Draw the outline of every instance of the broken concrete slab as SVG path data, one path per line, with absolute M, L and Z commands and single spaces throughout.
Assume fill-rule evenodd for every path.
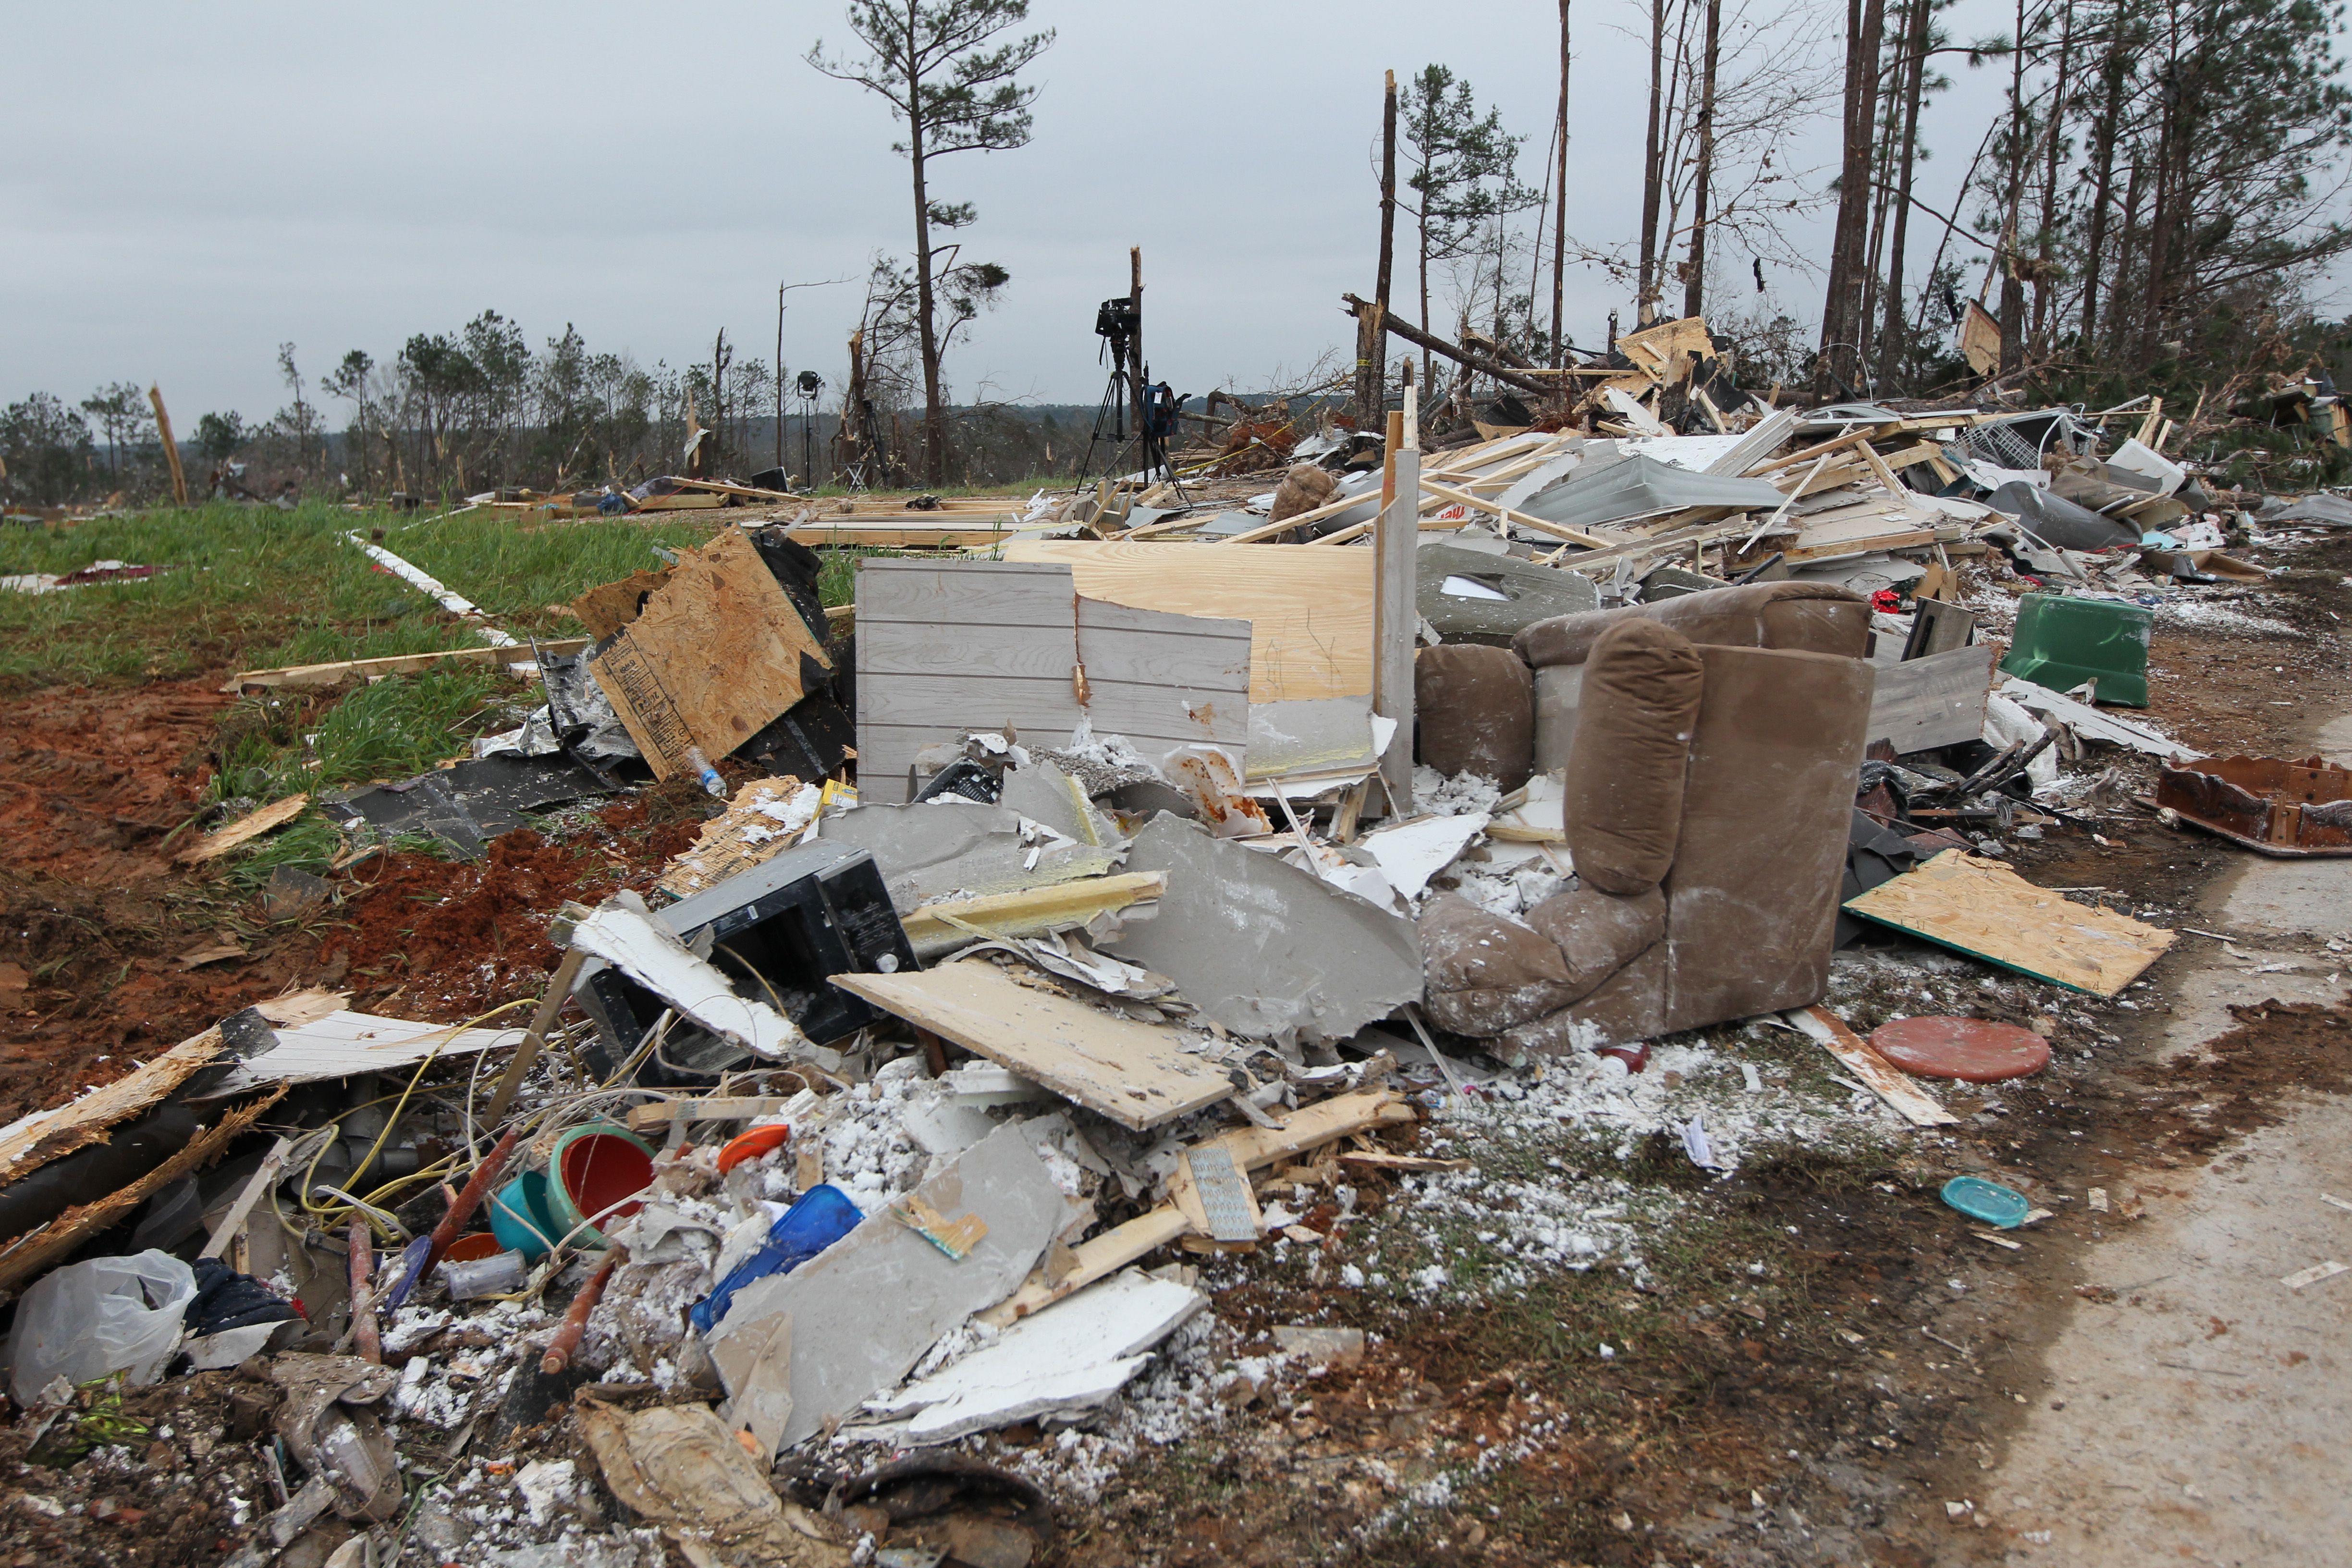
M 777 1441 L 780 1449 L 799 1443 L 901 1378 L 943 1333 L 1016 1290 L 1066 1219 L 1066 1198 L 1018 1124 L 1002 1126 L 918 1189 L 915 1197 L 950 1221 L 973 1216 L 987 1227 L 961 1259 L 951 1258 L 888 1209 L 871 1215 L 845 1237 L 788 1274 L 760 1279 L 740 1291 L 708 1343 L 714 1362 L 723 1368 L 731 1357 L 725 1342 L 746 1337 L 764 1343 L 778 1313 L 793 1318 L 789 1413 Z
M 1110 951 L 1173 979 L 1186 1001 L 1223 1027 L 1255 1038 L 1289 1031 L 1339 1040 L 1421 995 L 1423 970 L 1419 939 L 1412 923 L 1327 883 L 1312 873 L 1234 843 L 1212 837 L 1181 819 L 1162 815 L 1139 833 L 1129 851 L 1129 868 L 1167 874 L 1168 889 L 1155 904 L 1130 912 Z
M 914 1444 L 938 1443 L 1026 1420 L 1088 1412 L 1107 1403 L 1150 1359 L 1150 1352 L 1204 1307 L 1208 1299 L 1198 1290 L 1130 1268 L 1017 1322 L 990 1343 L 888 1396 L 869 1402 L 867 1408 L 888 1416 L 911 1416 L 903 1435 Z

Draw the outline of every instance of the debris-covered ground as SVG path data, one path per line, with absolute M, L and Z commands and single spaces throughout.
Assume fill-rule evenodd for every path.
M 2016 734 L 1979 699 L 1957 740 L 1878 750 L 1837 787 L 1897 840 L 1868 892 L 1903 894 L 1958 863 L 2148 949 L 2111 985 L 1969 955 L 2019 932 L 1924 942 L 1893 912 L 1861 922 L 1810 996 L 1633 1039 L 1559 1003 L 1549 1047 L 1446 1001 L 1433 931 L 1444 910 L 1515 943 L 1601 887 L 1607 847 L 1579 837 L 1577 763 L 1520 782 L 1430 768 L 1428 710 L 1412 818 L 1381 826 L 1366 805 L 1387 748 L 1377 722 L 1249 746 L 1316 762 L 1245 773 L 1201 702 L 1182 737 L 999 721 L 994 692 L 911 693 L 889 599 L 790 538 L 807 505 L 624 559 L 599 521 L 590 562 L 512 626 L 597 639 L 519 679 L 478 660 L 280 681 L 236 643 L 202 676 L 13 688 L 0 750 L 0 1006 L 6 1010 L 0 1270 L 16 1318 L 0 1561 L 370 1564 L 1515 1563 L 1764 1564 L 2045 1561 L 2053 1528 L 1990 1489 L 2050 1386 L 2042 1358 L 2085 1310 L 2138 1299 L 2092 1260 L 2174 1172 L 2226 1165 L 2243 1139 L 2352 1084 L 2341 991 L 2352 928 L 2231 922 L 2214 901 L 2249 852 L 2155 801 L 2185 760 L 2345 751 L 2352 542 L 2207 500 L 2234 571 L 2157 572 L 2165 546 L 2057 542 L 1979 512 L 1895 561 L 1944 574 L 1937 595 L 1823 586 L 1898 643 L 1946 605 L 1971 613 L 1975 644 L 2028 645 L 2024 595 L 2147 611 L 2144 709 L 2013 682 Z M 1896 1019 L 2006 1025 L 2048 1064 L 1997 1083 L 1908 1078 L 1862 1041 Z M 61 1293 L 87 1261 L 139 1256 L 190 1274 L 109 1319 L 163 1337 L 106 1363 Z M 1086 714 L 1129 677 L 1066 571 L 1033 612 L 1084 658 L 1045 684 Z M 1193 499 L 1129 488 L 1114 521 L 1093 494 L 1017 504 L 1042 552 L 1142 526 Z M 1379 475 L 1330 444 L 1339 480 L 1283 501 L 1258 473 L 1194 508 L 1213 534 L 1338 504 Z M 1253 711 L 1315 638 L 1260 607 L 1255 643 L 1192 679 Z M 1554 528 L 1612 527 L 1571 494 L 1577 437 L 1538 434 L 1551 485 L 1506 503 Z M 1725 579 L 1808 536 L 1772 517 L 1697 540 Z M 957 557 L 892 557 L 870 575 L 902 594 L 950 591 Z M 1542 531 L 1514 520 L 1440 547 L 1527 561 Z M 1943 1194 L 1969 1176 L 2023 1206 L 2022 1225 L 1970 1218 Z M 1596 567 L 1589 609 L 1688 602 Z M 729 637 L 723 676 L 690 691 L 667 660 Z M 701 584 L 770 639 L 688 616 Z M 1917 509 L 1855 462 L 1853 507 Z M 1206 607 L 1130 609 L 1120 632 L 1144 637 Z M 1785 425 L 1727 477 L 1816 439 Z M 706 721 L 751 738 L 714 759 L 693 736 Z M 1663 507 L 1709 510 L 1646 469 Z

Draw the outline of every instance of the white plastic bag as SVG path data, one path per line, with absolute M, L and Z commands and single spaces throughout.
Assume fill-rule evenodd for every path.
M 30 1287 L 19 1305 L 10 1347 L 12 1394 L 20 1407 L 31 1405 L 38 1393 L 59 1374 L 76 1385 L 123 1370 L 133 1385 L 155 1384 L 179 1341 L 184 1312 L 197 1293 L 191 1268 L 165 1252 L 151 1249 L 133 1256 L 94 1258 L 56 1269 Z

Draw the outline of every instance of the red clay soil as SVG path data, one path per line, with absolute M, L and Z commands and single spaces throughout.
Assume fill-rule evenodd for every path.
M 234 700 L 203 681 L 180 681 L 127 689 L 52 689 L 0 706 L 0 866 L 20 872 L 37 871 L 90 885 L 121 886 L 169 870 L 157 841 L 192 817 L 210 775 L 210 748 L 221 711 Z
M 6 1121 L 108 1079 L 250 1002 L 287 988 L 306 955 L 288 951 L 285 941 L 255 940 L 247 957 L 184 971 L 174 959 L 194 948 L 221 945 L 221 925 L 234 909 L 204 879 L 170 865 L 165 837 L 189 821 L 209 780 L 211 742 L 228 699 L 200 679 L 115 689 L 54 688 L 0 704 L 0 1121 Z
M 319 953 L 325 971 L 354 993 L 354 1006 L 438 1022 L 459 1022 L 541 990 L 560 955 L 546 935 L 550 920 L 567 900 L 593 905 L 625 885 L 646 890 L 667 861 L 693 841 L 700 821 L 648 822 L 648 803 L 642 797 L 609 805 L 596 814 L 601 827 L 555 844 L 530 830 L 517 830 L 492 840 L 481 863 L 447 862 L 424 854 L 394 854 L 353 867 L 341 928 L 328 937 Z

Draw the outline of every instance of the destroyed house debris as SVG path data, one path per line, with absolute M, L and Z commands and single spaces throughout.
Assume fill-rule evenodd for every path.
M 1774 1098 L 1739 1042 L 1778 1030 L 1855 1097 L 1792 1111 L 1807 1132 L 1857 1126 L 1932 1164 L 1960 1089 L 2051 1071 L 2049 1033 L 1938 1005 L 1858 1028 L 1839 995 L 1842 964 L 1924 965 L 2105 1004 L 2142 983 L 2178 932 L 2009 865 L 2015 845 L 2137 811 L 2272 856 L 2352 854 L 2352 773 L 2324 758 L 2203 757 L 2150 717 L 2152 630 L 2180 607 L 2265 590 L 2270 571 L 2231 549 L 2352 521 L 2334 495 L 2254 510 L 2164 451 L 2161 429 L 2077 412 L 1849 404 L 1798 409 L 1741 391 L 1705 321 L 1690 317 L 1619 338 L 1614 361 L 1570 376 L 1493 362 L 1510 405 L 1427 430 L 1413 396 L 1388 433 L 1251 411 L 1178 467 L 1023 503 L 945 500 L 909 517 L 701 478 L 477 504 L 541 517 L 711 510 L 730 527 L 573 601 L 588 640 L 237 673 L 231 689 L 267 699 L 457 663 L 538 682 L 537 708 L 421 775 L 225 810 L 176 850 L 209 876 L 316 814 L 341 840 L 335 875 L 422 839 L 478 867 L 551 821 L 661 799 L 688 824 L 648 876 L 505 917 L 545 939 L 544 982 L 450 1024 L 322 988 L 257 999 L 108 1083 L 0 1128 L 0 1286 L 16 1293 L 11 1398 L 29 1423 L 88 1422 L 104 1388 L 219 1377 L 278 1468 L 235 1560 L 257 1564 L 362 1535 L 383 1551 L 424 1530 L 449 1561 L 499 1561 L 560 1542 L 583 1562 L 850 1563 L 988 1540 L 1031 1551 L 1054 1530 L 1056 1453 L 1105 1465 L 1192 1424 L 1245 1418 L 1257 1389 L 1377 1362 L 1381 1339 L 1341 1321 L 1281 1324 L 1244 1358 L 1222 1292 L 1286 1257 L 1360 1289 L 1349 1228 L 1481 1180 L 1465 1142 L 1504 1106 L 1610 1138 L 1660 1136 L 1702 1183 L 1738 1168 L 1756 1123 L 1662 1110 L 1688 1062 L 1710 1060 Z M 1638 1270 L 1639 1226 L 1621 1207 L 1545 1243 L 1555 1264 Z M 293 912 L 346 897 L 340 882 L 284 875 L 268 897 Z M 823 605 L 830 545 L 892 550 L 835 559 L 852 602 Z M 1442 1255 L 1417 1274 L 1430 1300 L 1453 1284 Z

